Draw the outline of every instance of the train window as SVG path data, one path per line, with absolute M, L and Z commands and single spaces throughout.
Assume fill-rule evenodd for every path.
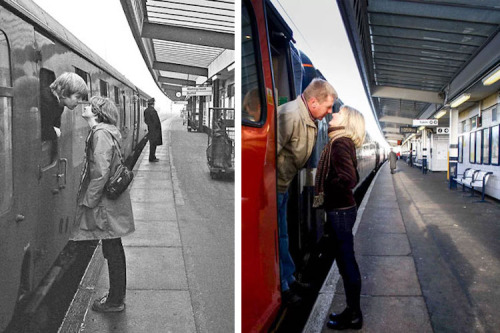
M 58 152 L 58 143 L 56 131 L 54 127 L 60 128 L 61 124 L 61 116 L 64 108 L 60 106 L 57 99 L 53 94 L 49 86 L 55 81 L 56 77 L 54 72 L 45 68 L 41 68 L 39 74 L 40 96 L 40 114 L 41 130 L 42 150 L 42 157 L 41 166 L 47 166 L 53 163 L 56 159 Z
M 115 86 L 114 89 L 114 94 L 115 104 L 118 105 L 120 104 L 119 92 L 119 88 Z
M 476 163 L 481 164 L 482 162 L 482 131 L 477 131 L 475 132 L 476 138 Z
M 257 126 L 262 125 L 265 120 L 265 109 L 266 103 L 263 103 L 263 96 L 261 87 L 263 87 L 261 80 L 259 61 L 258 54 L 254 51 L 258 45 L 258 40 L 254 37 L 256 29 L 254 22 L 256 22 L 254 16 L 249 11 L 243 1 L 242 14 L 242 61 L 241 65 L 242 71 L 242 83 L 241 90 L 243 99 L 242 102 L 242 121 L 244 125 Z
M 85 82 L 90 90 L 88 91 L 91 91 L 89 83 L 91 81 L 90 79 L 90 75 L 86 72 L 76 67 L 75 68 L 75 73 L 81 77 Z M 90 96 L 86 95 L 81 98 L 85 101 L 88 101 Z
M 234 84 L 230 84 L 229 86 L 228 84 L 228 90 L 227 88 L 228 96 L 228 106 L 226 107 L 233 108 L 235 107 L 235 86 Z
M 483 129 L 483 156 L 482 158 L 483 164 L 490 164 L 490 128 L 485 128 L 487 129 Z
M 5 34 L 0 30 L 0 86 L 3 87 L 11 86 L 11 73 L 10 64 L 9 47 L 7 39 Z
M 10 55 L 8 42 L 4 33 L 0 30 L 0 213 L 5 212 L 9 208 L 12 201 L 13 194 L 12 169 L 12 138 L 11 140 L 12 130 L 11 124 L 12 116 L 12 104 L 10 91 L 11 89 L 11 76 Z
M 463 163 L 463 150 L 464 136 L 459 136 L 458 139 L 458 161 L 459 163 Z
M 100 90 L 100 95 L 103 97 L 108 97 L 108 84 L 107 82 L 103 80 L 99 80 Z
M 123 105 L 121 121 L 122 125 L 122 127 L 125 127 L 126 123 L 126 100 L 125 91 L 122 90 L 122 101 L 123 101 L 122 105 Z
M 495 165 L 499 165 L 499 146 L 500 130 L 500 126 L 498 125 L 497 125 L 491 128 L 491 164 Z
M 475 134 L 476 133 L 472 132 L 468 134 L 470 134 L 469 141 L 469 162 L 471 163 L 475 163 L 475 147 L 476 149 L 475 140 Z

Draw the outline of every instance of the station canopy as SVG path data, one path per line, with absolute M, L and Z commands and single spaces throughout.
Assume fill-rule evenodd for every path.
M 155 1 L 147 0 L 120 0 L 130 27 L 144 59 L 155 81 L 169 99 L 176 101 L 186 99 L 181 94 L 182 86 L 193 86 L 204 83 L 207 79 L 220 71 L 220 57 L 228 59 L 227 52 L 234 58 L 234 50 L 235 16 L 234 0 L 161 0 Z M 227 73 L 221 72 L 222 77 Z
M 351 44 L 373 111 L 381 129 L 389 143 L 404 139 L 404 135 L 400 133 L 400 126 L 412 126 L 412 119 L 430 119 L 450 108 L 450 103 L 463 94 L 470 94 L 470 99 L 456 108 L 460 110 L 468 107 L 500 89 L 500 81 L 488 86 L 482 83 L 482 79 L 499 68 L 500 58 L 500 6 L 498 0 L 433 0 L 425 1 L 362 0 L 344 1 L 338 0 L 339 7 Z M 439 126 L 449 126 L 449 111 L 439 121 Z

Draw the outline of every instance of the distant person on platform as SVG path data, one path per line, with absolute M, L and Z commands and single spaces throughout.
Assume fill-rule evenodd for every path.
M 295 265 L 289 251 L 289 245 L 287 217 L 288 187 L 300 169 L 305 165 L 311 154 L 316 141 L 318 131 L 316 121 L 324 118 L 328 113 L 332 113 L 333 104 L 338 97 L 337 92 L 327 81 L 320 79 L 314 79 L 299 97 L 278 107 L 278 137 L 277 158 L 278 180 L 278 217 L 279 239 L 280 269 L 281 286 L 284 304 L 296 304 L 301 301 L 299 294 L 307 290 L 309 285 L 296 281 L 294 275 Z
M 396 153 L 394 152 L 392 148 L 390 149 L 389 158 L 391 174 L 394 174 L 395 172 L 394 170 L 396 169 L 397 157 Z
M 155 99 L 151 98 L 148 102 L 148 107 L 145 109 L 144 114 L 145 123 L 147 124 L 148 128 L 148 137 L 150 145 L 150 149 L 149 160 L 151 162 L 157 162 L 160 160 L 156 156 L 156 148 L 158 145 L 162 145 L 162 132 L 161 123 L 159 118 L 157 112 L 154 107 Z

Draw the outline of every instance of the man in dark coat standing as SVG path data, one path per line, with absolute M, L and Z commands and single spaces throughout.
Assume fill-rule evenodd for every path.
M 148 107 L 145 109 L 144 114 L 145 123 L 147 124 L 148 128 L 148 138 L 150 143 L 150 147 L 149 162 L 158 162 L 159 160 L 155 155 L 157 146 L 162 144 L 162 132 L 161 123 L 159 118 L 157 112 L 154 107 L 155 99 L 151 98 L 148 102 Z

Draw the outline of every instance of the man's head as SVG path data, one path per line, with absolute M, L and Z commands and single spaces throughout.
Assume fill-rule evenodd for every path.
M 332 113 L 332 108 L 334 103 L 338 97 L 338 95 L 334 88 L 327 81 L 320 79 L 314 79 L 306 88 L 303 93 L 305 99 L 312 116 L 316 119 L 320 120 L 324 118 L 328 113 Z
M 155 102 L 155 100 L 156 99 L 152 98 L 148 100 L 148 106 L 154 106 Z
M 87 86 L 85 82 L 80 76 L 75 73 L 66 72 L 62 74 L 50 85 L 50 89 L 58 96 L 60 104 L 67 107 L 72 110 L 76 107 L 83 97 L 88 94 L 88 90 Z

